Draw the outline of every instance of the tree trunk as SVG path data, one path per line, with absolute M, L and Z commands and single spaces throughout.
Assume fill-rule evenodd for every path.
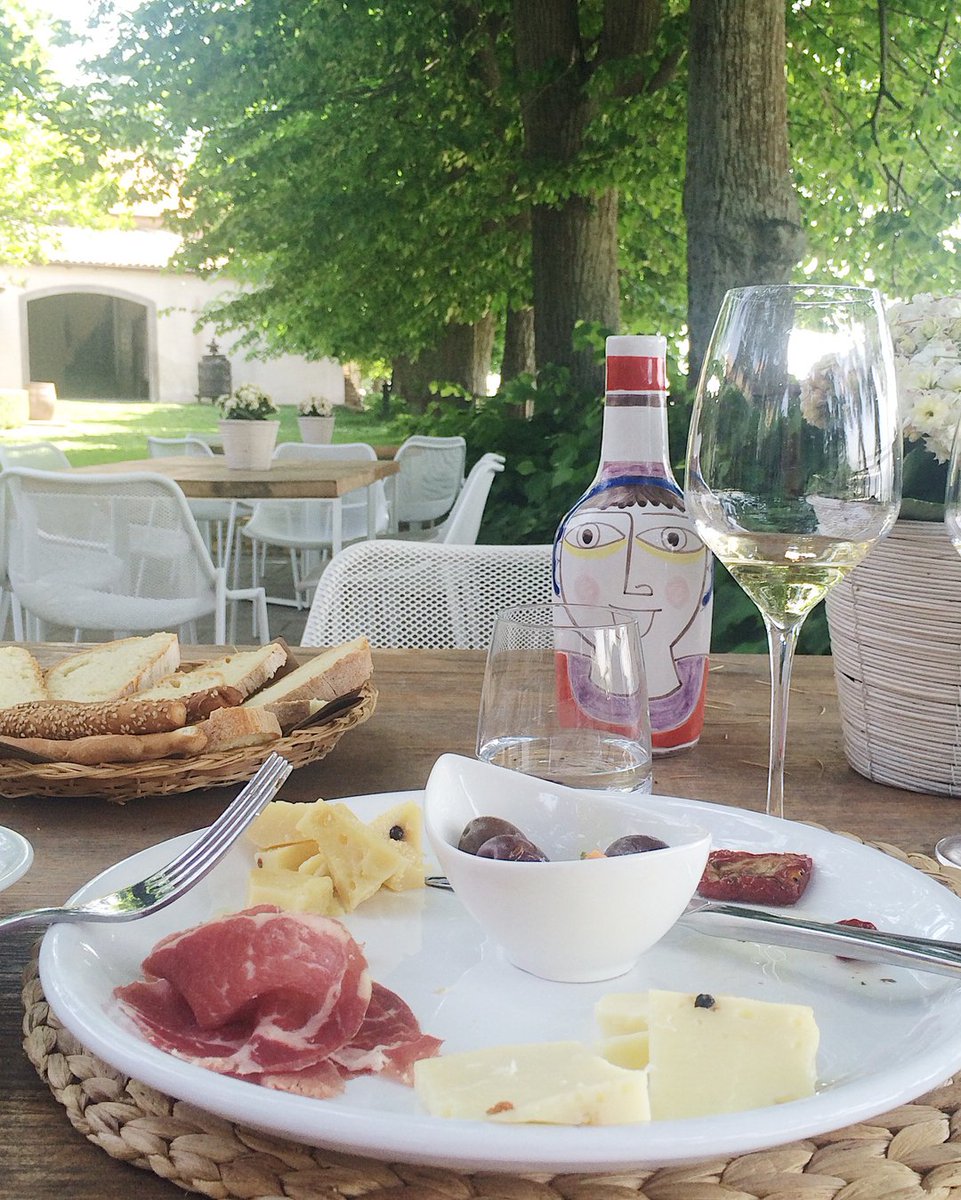
M 532 255 L 536 368 L 552 363 L 569 367 L 575 385 L 603 390 L 603 370 L 588 351 L 574 352 L 573 335 L 577 320 L 596 321 L 616 330 L 619 319 L 619 293 L 617 277 L 617 193 L 613 190 L 596 194 L 577 194 L 553 203 L 537 203 L 532 210 Z M 523 89 L 521 102 L 526 157 L 537 175 L 553 174 L 562 179 L 564 170 L 575 164 L 593 108 L 589 90 L 589 66 L 582 59 L 577 0 L 513 0 L 515 52 Z
M 523 374 L 533 374 L 535 370 L 534 343 L 534 316 L 532 308 L 508 309 L 505 326 L 504 347 L 501 369 L 501 380 L 502 384 L 518 377 Z
M 402 397 L 414 412 L 423 412 L 432 396 L 432 385 L 436 383 L 455 383 L 473 395 L 485 395 L 487 391 L 487 377 L 490 370 L 494 335 L 493 317 L 489 314 L 473 325 L 455 324 L 448 325 L 436 347 L 424 351 L 414 360 L 399 357 L 393 364 L 392 392 Z
M 684 202 L 687 231 L 689 358 L 689 382 L 695 384 L 723 295 L 729 288 L 761 283 L 787 282 L 803 253 L 805 242 L 798 203 L 790 179 L 785 64 L 785 6 L 782 0 L 691 0 L 689 18 L 688 111 L 687 161 Z

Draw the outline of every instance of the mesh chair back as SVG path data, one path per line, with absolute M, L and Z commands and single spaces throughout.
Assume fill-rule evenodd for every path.
M 10 534 L 8 573 L 12 586 L 25 610 L 44 621 L 76 629 L 131 631 L 173 629 L 214 611 L 225 595 L 223 574 L 215 569 L 182 493 L 174 482 L 152 474 L 108 475 L 60 474 L 17 469 L 5 474 L 15 518 Z
M 331 646 L 365 633 L 374 647 L 487 649 L 496 615 L 499 611 L 516 604 L 548 602 L 552 599 L 551 570 L 552 546 L 461 545 L 385 540 L 354 544 L 333 557 L 316 590 L 301 643 L 306 646 Z
M 395 459 L 401 469 L 395 480 L 395 523 L 425 523 L 439 520 L 449 512 L 464 482 L 466 443 L 462 437 L 444 437 L 412 436 L 398 448 Z
M 214 450 L 202 439 L 189 436 L 181 438 L 147 437 L 148 451 L 150 457 L 186 456 L 203 457 L 210 457 L 214 456 Z
M 63 451 L 51 442 L 40 441 L 0 447 L 0 468 L 5 470 L 16 467 L 25 467 L 53 471 L 70 468 L 70 463 Z

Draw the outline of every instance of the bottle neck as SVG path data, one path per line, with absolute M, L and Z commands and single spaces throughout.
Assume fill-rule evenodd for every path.
M 608 392 L 605 403 L 598 479 L 614 474 L 636 473 L 639 466 L 642 473 L 673 479 L 670 461 L 667 420 L 667 395 L 660 391 L 646 392 Z

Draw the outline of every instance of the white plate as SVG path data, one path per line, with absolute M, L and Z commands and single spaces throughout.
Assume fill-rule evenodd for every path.
M 420 1111 L 410 1088 L 370 1077 L 353 1080 L 338 1099 L 322 1101 L 272 1091 L 187 1064 L 147 1044 L 125 1024 L 112 1004 L 112 989 L 139 976 L 139 963 L 160 936 L 244 905 L 250 851 L 239 847 L 187 897 L 150 918 L 127 924 L 53 927 L 44 940 L 39 964 L 43 987 L 56 1015 L 86 1047 L 128 1075 L 226 1118 L 310 1144 L 380 1158 L 471 1170 L 600 1172 L 739 1154 L 856 1123 L 920 1095 L 961 1067 L 961 986 L 942 977 L 808 953 L 725 941 L 677 927 L 626 977 L 598 984 L 557 984 L 537 979 L 509 966 L 451 894 L 435 890 L 378 895 L 345 921 L 365 948 L 373 977 L 399 993 L 411 1005 L 425 1031 L 442 1038 L 449 1052 L 500 1043 L 594 1038 L 592 1006 L 605 992 L 659 988 L 812 1004 L 821 1032 L 818 1094 L 809 1099 L 740 1114 L 609 1127 L 510 1126 L 432 1118 Z M 693 819 L 712 831 L 715 846 L 807 852 L 816 860 L 816 875 L 797 911 L 826 920 L 869 918 L 881 928 L 961 941 L 961 900 L 937 882 L 875 849 L 814 828 L 749 812 L 680 799 L 646 796 L 641 803 Z M 103 873 L 74 897 L 89 898 L 140 878 L 185 844 L 181 838 L 143 852 Z M 347 802 L 365 820 L 419 792 L 360 797 Z
M 25 874 L 33 861 L 33 847 L 22 835 L 0 825 L 0 891 L 10 886 Z

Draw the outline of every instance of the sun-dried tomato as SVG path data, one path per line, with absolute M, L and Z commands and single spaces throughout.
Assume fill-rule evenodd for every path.
M 847 926 L 877 931 L 877 927 L 872 921 L 856 918 L 848 918 L 835 923 L 842 926 Z M 838 960 L 844 962 L 854 962 L 859 961 L 856 957 L 852 957 L 841 955 L 837 955 Z
M 698 894 L 705 898 L 771 905 L 791 905 L 797 902 L 809 883 L 813 872 L 813 860 L 806 855 L 794 853 L 755 853 L 736 850 L 718 849 L 710 852 L 706 866 L 698 887 Z

